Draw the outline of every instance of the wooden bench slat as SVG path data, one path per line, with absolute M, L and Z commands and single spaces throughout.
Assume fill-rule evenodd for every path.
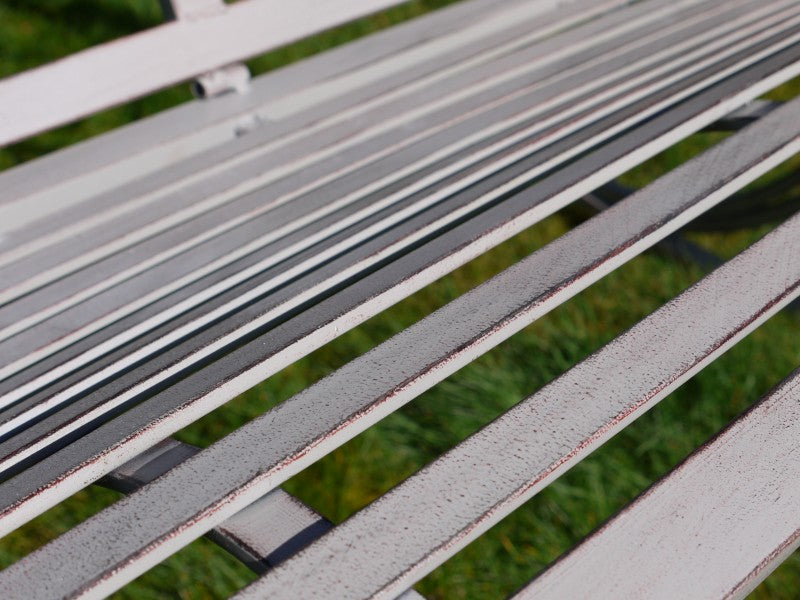
M 362 598 L 381 593 L 385 598 L 413 584 L 531 497 L 649 409 L 800 293 L 800 219 L 798 215 L 532 396 L 333 530 L 333 531 L 235 596 L 239 598 L 287 598 L 325 596 L 340 598 Z M 693 579 L 683 572 L 679 578 L 687 586 L 678 596 L 697 594 Z M 617 568 L 624 566 L 628 582 L 638 581 L 630 571 L 631 563 L 617 562 Z M 43 553 L 40 559 L 46 565 L 53 561 Z M 620 555 L 605 554 L 609 561 L 617 561 Z M 647 597 L 652 591 L 644 580 Z
M 6 389 L 12 389 L 12 393 L 17 395 L 6 396 L 5 403 L 14 402 L 16 398 L 21 398 L 27 393 L 33 383 L 29 384 L 28 386 L 18 387 L 15 381 L 13 379 L 5 383 Z M 46 363 L 44 363 L 38 366 L 51 380 L 63 373 L 63 368 L 59 369 L 58 364 L 52 366 Z M 98 342 L 93 341 L 91 347 L 95 350 L 94 354 L 90 354 L 86 360 L 95 360 L 98 355 Z M 15 346 L 21 343 L 19 338 L 14 338 L 13 340 Z M 615 106 L 606 107 L 606 112 L 610 112 Z M 205 293 L 204 298 L 206 298 L 211 294 L 210 293 Z M 131 338 L 132 333 L 128 332 L 126 335 Z M 269 249 L 269 253 L 272 254 L 275 250 Z M 158 339 L 162 339 L 162 343 L 164 342 L 160 335 Z M 579 123 L 574 125 L 576 127 L 581 124 Z M 63 331 L 60 327 L 58 331 Z M 7 369 L 13 365 L 8 365 Z M 129 362 L 133 360 L 129 358 Z M 34 360 L 32 358 L 28 360 Z
M 687 220 L 800 148 L 800 133 L 774 124 L 800 123 L 800 102 L 794 102 L 692 161 L 407 330 L 179 466 L 140 493 L 122 501 L 0 574 L 0 587 L 17 590 L 19 573 L 38 580 L 40 568 L 52 568 L 52 555 L 103 542 L 104 552 L 87 551 L 83 573 L 40 573 L 58 579 L 62 585 L 109 591 L 262 495 L 310 461 L 339 444 L 522 327 Z M 630 405 L 629 418 L 647 402 L 654 402 L 800 292 L 800 266 L 785 259 L 799 251 L 800 216 L 734 260 L 500 420 L 485 431 L 445 457 L 430 472 L 457 479 L 459 485 L 480 487 L 483 478 L 463 477 L 458 469 L 475 467 L 472 460 L 452 458 L 478 444 L 497 445 L 498 439 L 547 449 L 542 468 L 552 477 L 553 451 L 563 451 L 566 441 L 588 433 L 596 443 L 620 424 L 618 407 Z M 407 502 L 399 519 L 388 518 L 402 528 L 410 515 L 436 519 L 447 533 L 453 525 L 436 510 L 412 504 L 440 500 L 439 491 L 452 489 L 433 477 L 429 492 L 407 495 L 399 488 L 362 514 L 381 514 L 375 540 L 387 525 L 384 511 Z M 535 418 L 533 422 L 553 422 L 552 444 L 517 434 L 505 435 L 504 428 L 536 428 L 524 419 L 533 406 L 576 417 L 578 421 Z M 597 388 L 607 389 L 594 412 L 561 411 L 575 404 L 576 382 L 585 381 L 584 392 L 598 398 Z M 488 509 L 486 491 L 504 495 L 509 487 L 493 483 L 484 489 L 468 489 L 470 501 Z M 522 463 L 519 477 L 530 476 L 529 451 L 495 454 Z M 626 357 L 644 355 L 663 348 L 662 360 L 629 366 Z M 322 541 L 338 540 L 353 528 L 359 529 L 366 517 L 357 517 Z M 689 328 L 686 344 L 657 344 L 667 333 L 677 340 Z M 365 543 L 346 555 L 374 556 L 375 548 Z M 400 572 L 409 566 L 397 553 L 389 563 Z M 126 532 L 109 546 L 105 528 Z M 511 473 L 494 461 L 481 467 L 494 473 Z M 756 281 L 751 293 L 742 299 L 742 280 Z M 403 486 L 417 486 L 429 476 L 420 474 Z M 426 555 L 433 547 L 417 535 Z M 258 455 L 243 449 L 259 447 Z M 489 456 L 483 446 L 477 456 Z M 415 531 L 434 531 L 426 525 Z M 714 175 L 711 182 L 699 174 Z M 181 501 L 169 500 L 177 492 Z
M 756 63 L 722 85 L 695 96 L 686 106 L 663 113 L 637 130 L 570 166 L 564 173 L 542 183 L 538 199 L 529 191 L 516 196 L 411 252 L 401 261 L 381 269 L 381 277 L 374 274 L 315 306 L 298 318 L 277 326 L 257 340 L 239 348 L 224 360 L 207 366 L 207 371 L 193 375 L 164 393 L 157 394 L 125 414 L 125 425 L 112 422 L 88 434 L 71 446 L 75 454 L 60 453 L 30 468 L 23 478 L 18 477 L 0 486 L 0 494 L 4 494 L 6 524 L 13 528 L 20 518 L 30 518 L 29 510 L 40 510 L 75 490 L 82 478 L 76 474 L 92 472 L 95 479 L 146 447 L 147 441 L 167 436 L 189 422 L 199 409 L 202 415 L 304 354 L 377 311 L 479 253 L 486 243 L 495 244 L 536 220 L 628 169 L 632 155 L 636 161 L 646 158 L 690 132 L 700 128 L 796 72 L 796 47 L 790 46 L 767 62 Z M 70 422 L 64 424 L 60 415 L 55 415 L 55 424 L 44 420 L 45 435 L 19 446 L 13 438 L 3 444 L 4 466 L 10 469 L 36 452 L 43 451 L 72 431 L 130 401 L 130 393 L 102 397 L 100 407 L 80 401 L 67 408 Z M 123 385 L 116 393 L 132 386 L 142 391 L 159 381 L 160 375 L 147 382 L 116 382 L 110 386 Z M 492 178 L 480 185 L 503 195 Z M 58 486 L 46 486 L 57 472 Z M 97 453 L 104 455 L 102 464 L 90 457 Z M 190 397 L 176 413 L 172 407 Z M 208 377 L 224 384 L 208 386 Z M 124 429 L 131 433 L 118 445 Z M 31 436 L 37 429 L 38 423 L 25 432 Z M 42 495 L 34 492 L 43 485 L 48 487 Z M 526 173 L 524 163 L 517 172 Z
M 671 599 L 680 597 L 743 598 L 800 545 L 800 496 L 796 493 L 800 470 L 796 449 L 800 424 L 800 371 L 796 371 L 738 420 L 670 473 L 515 596 L 515 600 L 582 597 L 603 598 L 640 597 Z

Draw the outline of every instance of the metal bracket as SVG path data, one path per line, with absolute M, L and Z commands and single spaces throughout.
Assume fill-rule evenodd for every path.
M 201 75 L 194 80 L 191 84 L 192 93 L 198 98 L 202 99 L 206 98 L 215 97 L 228 92 L 246 93 L 249 89 L 250 79 L 250 72 L 246 65 L 240 63 L 236 63 Z
M 174 20 L 181 21 L 185 21 L 196 20 L 220 14 L 225 11 L 226 6 L 223 0 L 160 0 L 162 10 L 165 20 L 170 21 Z
M 200 75 L 191 84 L 191 89 L 195 97 L 202 99 L 214 97 L 230 92 L 245 93 L 249 90 L 249 86 L 251 75 L 246 65 L 242 63 L 235 63 Z M 216 16 L 226 11 L 226 6 L 223 0 L 160 0 L 165 20 L 192 21 Z

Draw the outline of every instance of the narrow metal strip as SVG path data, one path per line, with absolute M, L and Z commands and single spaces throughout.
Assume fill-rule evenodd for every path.
M 262 574 L 281 563 L 330 530 L 334 525 L 295 497 L 277 488 L 207 533 L 207 537 L 225 549 L 256 573 Z M 108 475 L 99 484 L 126 494 L 133 493 L 200 451 L 200 449 L 171 439 L 167 439 Z M 423 596 L 412 589 L 400 596 L 404 600 L 422 600 Z
M 247 117 L 276 99 L 276 94 L 290 94 L 328 79 L 337 78 L 406 51 L 431 39 L 449 35 L 484 19 L 508 4 L 508 0 L 467 0 L 443 8 L 409 21 L 297 62 L 254 79 L 247 96 L 225 96 L 208 101 L 192 101 L 0 173 L 0 232 L 6 234 L 9 227 L 28 226 L 39 217 L 31 213 L 23 214 L 7 205 L 32 203 L 49 212 L 57 198 L 70 209 L 88 197 L 162 169 L 233 138 L 237 120 Z M 474 41 L 478 52 L 483 49 Z
M 291 192 L 291 197 L 297 198 L 306 190 L 329 190 L 331 183 L 337 183 L 346 173 L 356 182 L 350 191 L 351 201 L 382 185 L 387 185 L 414 171 L 436 163 L 449 154 L 459 157 L 459 150 L 472 147 L 484 137 L 497 136 L 497 132 L 526 120 L 532 120 L 534 115 L 544 113 L 553 103 L 552 97 L 558 97 L 561 87 L 555 87 L 549 97 L 543 91 L 554 87 L 549 85 L 537 93 L 520 96 L 527 88 L 515 91 L 500 102 L 492 96 L 480 100 L 476 114 L 474 96 L 452 108 L 464 114 L 454 118 L 447 108 L 425 118 L 423 133 L 409 136 L 408 126 L 399 127 L 399 133 L 406 138 L 399 147 L 395 141 L 382 138 L 365 149 L 366 155 L 338 155 L 328 162 L 347 165 L 345 171 L 326 173 L 322 180 L 308 182 L 308 178 L 316 170 L 306 168 L 301 173 L 306 178 L 297 182 L 298 189 Z M 246 203 L 256 207 L 219 226 L 218 222 L 243 209 L 240 202 L 229 205 L 205 215 L 190 228 L 184 227 L 169 230 L 170 246 L 163 249 L 165 234 L 137 245 L 135 254 L 127 252 L 92 265 L 91 279 L 87 281 L 88 274 L 82 272 L 61 280 L 0 309 L 0 324 L 8 324 L 0 332 L 0 339 L 6 338 L 38 322 L 102 291 L 139 273 L 152 271 L 154 267 L 182 253 L 189 254 L 196 262 L 200 244 L 210 245 L 224 233 L 225 244 L 230 244 L 238 229 L 277 205 L 285 204 L 286 199 L 272 199 L 268 202 L 262 199 L 265 190 L 259 190 L 258 197 Z M 626 73 L 635 73 L 636 65 L 657 64 L 658 55 L 680 54 L 681 50 L 692 46 L 678 43 L 687 36 L 703 32 L 710 36 L 715 35 L 715 29 L 707 31 L 709 25 L 715 23 L 712 19 L 698 25 L 697 31 L 680 32 L 685 26 L 681 23 L 675 28 L 682 34 L 671 41 L 656 39 L 669 33 L 669 28 L 655 26 L 656 36 L 649 40 L 636 40 L 635 45 L 644 45 L 653 49 L 650 56 L 638 61 L 616 59 L 616 65 L 626 65 L 615 73 L 615 77 L 620 78 Z M 600 86 L 604 78 L 598 77 L 595 63 L 603 64 L 593 52 L 582 56 L 577 54 L 578 73 L 591 73 L 594 78 L 590 90 Z M 572 91 L 559 100 L 566 107 L 563 119 L 580 111 L 573 100 L 587 94 L 586 82 L 569 87 Z M 304 198 L 302 211 L 293 220 L 308 220 L 314 203 Z M 737 20 L 726 22 L 723 14 L 723 26 L 719 31 L 741 27 L 744 23 Z M 338 206 L 347 204 L 341 200 L 337 203 L 326 202 L 324 210 L 331 212 Z M 770 22 L 780 22 L 792 14 L 778 14 L 771 17 Z M 183 240 L 191 231 L 202 232 L 199 237 Z M 386 172 L 388 174 L 376 180 L 365 179 L 365 170 L 372 178 Z M 565 65 L 553 71 L 563 78 Z M 289 189 L 286 181 L 282 180 L 277 190 Z M 58 300 L 65 294 L 74 294 L 52 305 L 53 299 Z M 15 270 L 24 272 L 30 271 L 15 264 Z M 632 85 L 630 81 L 624 81 L 621 90 Z M 140 298 L 145 294 L 140 291 L 130 296 Z M 623 40 L 615 39 L 610 47 L 620 44 Z M 746 31 L 737 31 L 738 38 L 744 36 Z M 425 137 L 438 132 L 437 128 L 442 131 L 433 138 Z M 39 306 L 48 308 L 31 314 Z M 389 165 L 393 169 L 381 168 L 382 163 Z M 249 238 L 250 248 L 257 248 Z M 376 153 L 372 147 L 384 148 Z M 136 265 L 126 270 L 123 265 Z M 430 182 L 431 176 L 426 173 L 426 180 Z M 174 202 L 170 201 L 165 205 L 172 207 Z M 607 97 L 610 92 L 606 91 L 601 97 Z M 272 238 L 266 237 L 262 245 Z M 60 332 L 64 331 L 62 327 L 56 327 Z M 725 42 L 719 39 L 717 45 Z M 655 53 L 661 47 L 664 51 Z M 166 277 L 170 282 L 175 278 Z
M 452 107 L 457 117 L 446 109 L 428 116 L 425 121 L 435 126 L 421 134 L 412 135 L 407 124 L 399 132 L 407 138 L 400 144 L 384 137 L 368 146 L 376 146 L 381 150 L 365 149 L 366 155 L 337 155 L 332 162 L 347 165 L 345 170 L 327 172 L 321 180 L 314 181 L 313 170 L 305 169 L 294 178 L 304 177 L 291 194 L 296 198 L 315 186 L 328 188 L 345 176 L 360 183 L 350 193 L 389 184 L 415 169 L 421 169 L 440 160 L 448 153 L 457 154 L 459 149 L 472 146 L 483 137 L 544 112 L 557 96 L 568 109 L 564 116 L 575 112 L 573 99 L 587 92 L 586 82 L 576 83 L 567 95 L 555 88 L 548 102 L 541 90 L 533 95 L 524 88 L 515 91 L 501 103 L 492 97 L 475 112 L 476 97 L 472 96 Z M 136 251 L 117 254 L 91 266 L 90 272 L 80 271 L 0 308 L 0 340 L 5 339 L 141 273 L 151 274 L 154 267 L 187 255 L 197 262 L 203 245 L 208 246 L 221 237 L 228 244 L 242 223 L 247 223 L 286 199 L 268 202 L 261 200 L 250 210 L 236 202 L 206 214 L 193 222 L 191 230 L 202 234 L 194 238 L 187 237 L 190 230 L 185 226 L 169 229 L 170 245 L 164 248 L 164 234 L 136 245 Z M 614 72 L 617 78 L 636 71 L 636 65 L 658 64 L 659 55 L 679 54 L 706 35 L 711 39 L 725 31 L 744 27 L 747 19 L 731 19 L 738 11 L 732 10 L 686 29 L 685 24 L 679 20 L 677 26 L 665 27 L 658 23 L 652 26 L 657 35 L 647 39 L 637 39 L 631 47 L 642 46 L 650 47 L 650 55 L 635 62 L 635 55 L 624 61 L 625 68 Z M 599 87 L 608 76 L 600 77 L 597 71 L 605 59 L 601 53 L 625 41 L 615 35 L 613 43 L 571 59 L 578 71 L 591 72 L 594 79 L 589 87 Z M 559 80 L 565 78 L 566 64 L 553 70 Z M 164 203 L 171 208 L 187 194 L 182 194 Z M 780 21 L 791 15 L 778 13 L 769 20 Z M 679 30 L 680 36 L 665 39 L 671 30 Z M 244 213 L 231 221 L 229 215 L 240 210 Z M 277 189 L 287 189 L 285 178 Z M 145 292 L 136 292 L 131 297 L 141 298 Z M 381 168 L 382 163 L 391 164 L 393 169 Z M 402 155 L 407 156 L 407 164 L 399 161 Z M 310 202 L 303 199 L 304 212 Z M 436 133 L 441 130 L 433 139 L 424 137 Z M 361 177 L 352 176 L 360 169 Z M 546 82 L 539 80 L 534 88 Z M 374 179 L 365 179 L 364 172 Z M 259 197 L 267 190 L 258 190 Z M 528 107 L 522 111 L 514 106 Z M 434 139 L 442 139 L 435 146 Z M 230 220 L 220 226 L 219 221 Z
M 289 5 L 277 0 L 252 0 L 244 4 L 223 5 L 218 13 L 187 21 L 173 22 L 74 54 L 66 58 L 0 81 L 0 145 L 5 145 L 226 65 L 231 64 L 281 46 L 323 30 L 398 4 L 400 0 L 328 0 L 324 5 L 308 0 L 297 0 Z M 174 52 L 175 47 L 184 49 L 179 55 Z
M 175 393 L 164 399 L 160 396 L 127 413 L 126 419 L 138 419 L 138 427 L 154 437 L 136 434 L 119 445 L 130 450 L 121 452 L 117 465 L 146 448 L 147 439 L 158 441 L 160 431 L 168 430 L 164 437 L 221 403 L 227 393 L 232 397 L 335 336 L 339 331 L 352 326 L 377 311 L 481 252 L 485 248 L 504 239 L 566 203 L 590 191 L 607 177 L 611 178 L 690 132 L 702 127 L 749 99 L 757 96 L 799 71 L 793 48 L 783 52 L 784 57 L 754 67 L 732 79 L 724 87 L 700 95 L 689 104 L 700 113 L 686 121 L 686 108 L 662 116 L 630 136 L 614 141 L 615 153 L 631 142 L 636 149 L 632 154 L 611 155 L 608 151 L 588 156 L 570 170 L 568 177 L 575 176 L 578 183 L 558 183 L 539 188 L 539 200 L 521 193 L 495 213 L 485 213 L 478 224 L 467 223 L 411 254 L 402 262 L 383 269 L 385 275 L 369 277 L 329 301 L 320 303 L 296 325 L 290 322 L 273 328 L 257 346 L 257 351 L 244 346 L 245 365 L 255 360 L 252 367 L 235 367 L 236 358 L 230 365 L 239 376 L 232 379 L 220 362 L 221 371 L 212 377 L 223 383 L 211 395 L 203 391 L 182 410 L 165 420 L 160 407 L 176 400 Z M 80 480 L 66 477 L 61 480 L 64 492 L 52 486 L 44 494 L 27 497 L 30 492 L 23 491 L 28 484 L 19 478 L 2 488 L 11 493 L 7 498 L 10 514 L 29 504 L 31 497 L 37 496 L 39 506 L 43 497 L 58 497 Z M 99 430 L 94 434 L 84 435 L 79 444 L 95 447 L 89 453 L 106 452 L 116 441 L 103 439 L 103 435 L 120 430 L 112 428 L 104 434 Z M 28 474 L 37 490 L 55 468 L 58 473 L 64 466 L 47 466 L 43 463 Z M 71 420 L 57 435 L 84 427 L 96 417 L 96 409 Z M 36 445 L 8 457 L 9 464 L 17 464 L 43 447 Z M 123 395 L 99 409 L 103 412 L 123 405 L 132 399 Z M 71 458 L 63 454 L 46 460 L 45 464 L 72 462 Z M 764 71 L 767 77 L 751 87 L 758 71 Z M 100 465 L 90 460 L 79 469 L 95 469 Z M 655 139 L 642 144 L 643 138 L 655 129 Z M 199 392 L 181 391 L 181 397 L 189 397 Z M 264 343 L 275 346 L 264 354 Z M 779 69 L 783 60 L 789 60 L 789 66 Z M 740 82 L 746 82 L 744 91 L 739 89 Z M 706 104 L 710 99 L 713 107 L 709 110 Z M 157 427 L 146 424 L 152 421 L 158 423 Z M 455 247 L 450 240 L 457 240 Z
M 338 598 L 390 597 L 435 568 L 640 416 L 800 293 L 800 214 L 575 367 L 403 483 L 320 540 L 240 594 L 238 598 L 293 598 L 299 593 L 313 597 L 322 590 Z M 683 573 L 679 578 L 689 585 L 697 583 Z M 336 562 L 322 560 L 323 555 L 340 557 Z M 628 581 L 637 581 L 627 564 Z M 369 559 L 371 569 L 356 568 Z M 343 581 L 341 572 L 353 575 Z
M 255 572 L 263 573 L 280 563 L 331 529 L 332 523 L 283 490 L 278 488 L 227 520 L 207 533 L 208 537 L 231 553 Z M 199 452 L 199 448 L 168 438 L 114 471 L 97 483 L 103 486 L 130 495 Z

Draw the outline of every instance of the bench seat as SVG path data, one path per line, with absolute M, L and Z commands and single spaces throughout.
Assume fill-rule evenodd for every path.
M 746 1 L 546 2 L 471 0 L 254 80 L 248 92 L 200 100 L 0 174 L 0 532 L 6 535 L 93 482 L 131 494 L 0 573 L 2 598 L 108 595 L 205 533 L 262 575 L 241 597 L 417 597 L 409 587 L 563 473 L 800 294 L 800 221 L 797 216 L 340 526 L 330 524 L 278 488 L 286 480 L 800 151 L 800 104 L 795 100 L 759 113 L 749 125 L 201 452 L 168 437 L 414 292 L 800 74 L 800 3 Z M 635 513 L 638 536 L 648 536 L 651 492 L 520 593 L 558 598 L 564 593 L 616 596 L 616 582 L 573 576 L 579 570 L 603 574 L 592 558 L 603 543 L 625 547 Z M 789 522 L 729 571 L 698 569 L 692 585 L 716 596 L 743 595 L 797 545 L 793 489 L 785 487 L 786 501 L 767 514 Z M 687 565 L 719 560 L 721 547 L 712 552 L 682 551 L 679 558 L 640 567 L 648 595 L 670 597 Z M 737 425 L 656 487 L 672 499 L 701 494 L 682 473 L 700 464 L 738 431 Z M 57 63 L 0 82 L 0 102 L 33 93 L 39 81 L 66 76 Z M 8 142 L 52 125 L 49 121 L 5 127 L 0 121 L 0 139 Z M 329 25 L 393 4 L 374 1 L 324 21 Z M 116 103 L 165 84 L 155 81 L 99 102 Z M 788 469 L 754 481 L 750 494 L 783 481 Z M 175 22 L 154 36 L 192 35 L 192 23 Z M 91 65 L 103 47 L 69 59 Z M 168 76 L 180 80 L 202 73 L 184 69 Z M 158 48 L 145 34 L 132 47 Z M 731 520 L 750 514 L 729 503 Z M 89 103 L 63 121 L 98 109 Z M 267 8 L 269 0 L 249 0 L 245 6 Z M 781 389 L 792 398 L 796 374 Z M 661 569 L 661 578 L 645 577 L 647 568 Z M 759 420 L 758 408 L 742 422 Z

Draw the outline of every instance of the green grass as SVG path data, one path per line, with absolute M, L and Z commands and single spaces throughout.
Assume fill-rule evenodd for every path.
M 646 252 L 286 483 L 285 488 L 337 523 L 343 520 L 585 357 L 704 275 L 699 268 Z M 796 314 L 779 314 L 523 507 L 420 582 L 417 588 L 430 598 L 490 598 L 508 595 L 653 483 L 800 364 L 800 320 Z M 179 433 L 179 439 L 205 446 L 258 415 L 570 229 L 576 216 L 565 210 L 526 231 L 324 347 Z M 54 0 L 35 4 L 22 0 L 0 0 L 0 75 L 6 75 L 115 37 L 154 25 L 159 19 L 156 0 Z M 115 595 L 120 598 L 216 598 L 228 595 L 254 578 L 248 570 L 208 541 L 198 540 Z M 189 93 L 181 86 L 0 151 L 1 169 L 183 101 Z M 0 567 L 8 564 L 113 502 L 117 494 L 91 487 L 5 538 L 0 545 Z M 376 18 L 366 19 L 252 61 L 253 71 L 261 73 L 446 3 L 416 2 Z M 702 134 L 669 149 L 622 178 L 629 184 L 641 186 L 722 138 L 720 134 Z M 800 559 L 795 554 L 753 594 L 758 598 L 792 598 L 800 587 Z M 693 234 L 693 239 L 726 257 L 734 254 L 768 231 L 768 227 L 728 234 Z M 776 91 L 774 97 L 789 98 L 800 89 L 795 82 Z

